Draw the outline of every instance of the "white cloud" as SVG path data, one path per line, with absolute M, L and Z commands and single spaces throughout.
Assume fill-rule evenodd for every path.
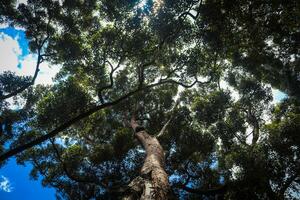
M 53 80 L 52 80 L 58 72 L 59 71 L 59 67 L 57 66 L 50 66 L 49 63 L 45 62 L 43 62 L 39 67 L 40 70 L 35 82 L 35 84 L 52 84 L 53 82 Z M 37 57 L 38 56 L 30 54 L 24 58 L 20 63 L 21 63 L 21 69 L 17 69 L 16 73 L 19 75 L 29 76 L 33 76 L 35 72 L 36 67 Z
M 59 72 L 60 67 L 56 65 L 54 66 L 50 66 L 49 63 L 46 62 L 41 64 L 40 69 L 41 69 L 36 81 L 36 84 L 53 84 L 53 79 L 58 72 Z
M 14 72 L 18 75 L 29 76 L 33 76 L 35 72 L 36 64 L 37 60 L 37 56 L 33 54 L 30 54 L 23 58 L 21 58 L 22 50 L 17 40 L 17 37 L 13 38 L 6 34 L 0 32 L 0 73 L 3 73 L 5 71 L 10 71 Z M 59 67 L 57 66 L 50 67 L 49 63 L 44 62 L 39 66 L 40 70 L 37 78 L 35 84 L 51 84 L 53 83 L 52 79 L 56 74 L 59 70 Z M 20 68 L 18 68 L 18 64 L 20 64 Z
M 22 55 L 22 49 L 21 49 L 17 40 L 17 38 L 13 38 L 6 34 L 2 33 L 0 33 L 0 73 L 4 71 L 12 70 L 16 68 L 19 62 L 18 57 Z
M 22 76 L 20 75 L 27 76 L 33 76 L 35 71 L 36 63 L 36 56 L 34 56 L 31 54 L 29 54 L 21 60 L 20 59 L 20 64 L 21 68 L 17 68 L 11 71 L 17 72 L 16 73 L 16 74 Z
M 5 192 L 12 192 L 14 188 L 12 187 L 10 182 L 8 178 L 2 175 L 0 181 L 0 190 L 3 190 Z

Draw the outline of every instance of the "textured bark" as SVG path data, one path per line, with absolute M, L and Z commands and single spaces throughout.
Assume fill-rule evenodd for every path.
M 165 160 L 164 151 L 157 138 L 148 134 L 144 129 L 144 128 L 139 126 L 134 117 L 133 117 L 131 121 L 131 126 L 135 132 L 135 136 L 139 141 L 142 145 L 146 152 L 146 157 L 143 164 L 141 171 L 141 176 L 144 180 L 143 187 L 143 191 L 140 199 L 151 200 L 151 199 L 156 200 L 164 200 L 168 199 L 168 195 L 170 191 L 170 186 L 168 180 L 168 176 L 165 170 Z
M 151 193 L 151 199 L 155 199 L 159 200 L 164 199 L 168 199 L 168 195 L 170 187 L 168 180 L 168 176 L 164 169 L 165 165 L 164 151 L 162 147 L 156 137 L 151 136 L 145 131 L 143 130 L 136 133 L 135 135 L 140 142 L 143 146 L 146 152 L 146 157 L 143 166 L 141 170 L 141 176 L 149 178 L 151 185 L 147 184 L 145 186 L 145 196 L 148 196 L 147 199 L 149 198 L 149 189 Z

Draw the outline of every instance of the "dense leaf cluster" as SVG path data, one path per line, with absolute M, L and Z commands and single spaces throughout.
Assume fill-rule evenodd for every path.
M 136 111 L 138 120 L 150 134 L 157 135 L 165 124 L 169 123 L 164 133 L 158 138 L 165 152 L 166 167 L 174 198 L 187 199 L 272 199 L 299 199 L 300 181 L 300 135 L 300 70 L 299 66 L 300 6 L 297 0 L 278 1 L 212 0 L 148 0 L 144 1 L 132 0 L 117 1 L 113 0 L 28 0 L 26 4 L 16 4 L 15 0 L 0 2 L 0 21 L 24 28 L 32 53 L 38 54 L 37 71 L 40 63 L 46 61 L 50 64 L 61 67 L 52 86 L 33 85 L 35 78 L 17 76 L 9 71 L 0 75 L 0 159 L 2 165 L 8 157 L 15 156 L 20 164 L 32 163 L 33 167 L 31 176 L 36 179 L 42 175 L 43 185 L 57 188 L 57 199 L 121 199 L 128 191 L 128 185 L 139 173 L 145 153 L 134 137 L 129 125 L 130 118 Z M 272 89 L 281 89 L 288 96 L 278 104 L 273 104 Z M 12 101 L 4 97 L 17 91 Z

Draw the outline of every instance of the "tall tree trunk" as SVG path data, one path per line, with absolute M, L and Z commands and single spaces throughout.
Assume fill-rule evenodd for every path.
M 140 186 L 142 194 L 140 199 L 155 200 L 164 200 L 169 199 L 168 195 L 170 191 L 170 186 L 168 180 L 168 176 L 164 169 L 165 163 L 164 151 L 157 138 L 148 134 L 142 127 L 138 126 L 137 122 L 132 118 L 131 125 L 135 132 L 135 136 L 139 141 L 142 145 L 146 152 L 146 157 L 140 173 L 139 181 L 132 182 L 130 187 L 137 187 L 136 183 L 142 184 L 144 186 Z

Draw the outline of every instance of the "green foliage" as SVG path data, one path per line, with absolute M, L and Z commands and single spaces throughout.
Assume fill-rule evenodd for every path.
M 158 138 L 166 154 L 166 167 L 175 195 L 184 199 L 214 199 L 216 195 L 204 195 L 200 191 L 207 191 L 225 185 L 227 189 L 218 194 L 226 199 L 274 199 L 295 198 L 295 193 L 299 193 L 299 126 L 300 122 L 299 45 L 299 4 L 296 0 L 284 1 L 220 1 L 168 0 L 160 1 L 72 0 L 28 0 L 27 4 L 16 5 L 16 1 L 0 2 L 0 22 L 6 22 L 24 28 L 32 53 L 40 53 L 42 61 L 62 66 L 53 84 L 49 86 L 35 85 L 19 92 L 12 100 L 6 99 L 0 102 L 0 154 L 45 135 L 78 116 L 85 115 L 84 119 L 76 120 L 53 137 L 17 155 L 19 164 L 30 162 L 33 166 L 31 177 L 35 179 L 42 175 L 43 185 L 56 188 L 58 197 L 65 199 L 119 199 L 124 194 L 119 191 L 138 175 L 145 153 L 134 139 L 134 133 L 129 127 L 129 120 L 135 112 L 137 119 L 153 137 L 157 135 L 165 124 L 170 120 L 163 135 Z M 0 77 L 0 96 L 6 95 L 19 89 L 31 81 L 30 77 L 20 77 L 10 72 L 4 72 Z M 280 89 L 288 94 L 288 98 L 276 105 L 272 105 L 272 89 Z M 201 189 L 196 194 L 189 194 L 177 186 L 179 182 L 194 189 Z M 179 104 L 172 109 L 177 99 Z M 156 87 L 151 86 L 160 82 Z
M 202 97 L 196 97 L 194 101 L 193 102 L 192 109 L 195 113 L 196 117 L 199 121 L 201 123 L 205 123 L 203 124 L 208 125 L 216 122 L 220 119 L 224 117 L 224 111 L 228 106 L 230 102 L 230 97 L 228 93 L 216 91 L 211 93 L 206 96 Z
M 117 159 L 119 159 L 125 156 L 130 149 L 134 147 L 134 144 L 132 140 L 133 135 L 131 130 L 124 128 L 117 130 L 117 132 L 114 137 L 111 144 L 113 146 L 114 154 L 115 155 Z
M 104 145 L 99 145 L 94 148 L 93 151 L 94 151 L 91 157 L 91 161 L 96 164 L 100 164 L 102 162 L 108 161 L 112 159 L 113 153 L 113 149 L 110 145 L 106 144 L 102 144 Z
M 77 83 L 71 78 L 63 82 L 62 82 L 46 94 L 39 102 L 37 106 L 38 112 L 37 119 L 37 123 L 42 127 L 47 127 L 55 125 L 63 122 L 79 114 L 87 108 L 90 103 L 91 99 L 85 90 Z M 68 104 L 63 103 L 68 101 Z
M 82 160 L 79 159 L 78 155 L 81 155 L 85 153 L 81 146 L 76 144 L 74 144 L 67 148 L 62 155 L 62 159 L 67 162 L 72 166 L 75 168 L 77 168 L 80 164 Z
M 14 73 L 7 71 L 0 75 L 0 96 L 11 93 L 23 86 L 29 84 L 31 80 L 30 80 L 31 78 L 30 77 L 26 77 L 18 76 Z

